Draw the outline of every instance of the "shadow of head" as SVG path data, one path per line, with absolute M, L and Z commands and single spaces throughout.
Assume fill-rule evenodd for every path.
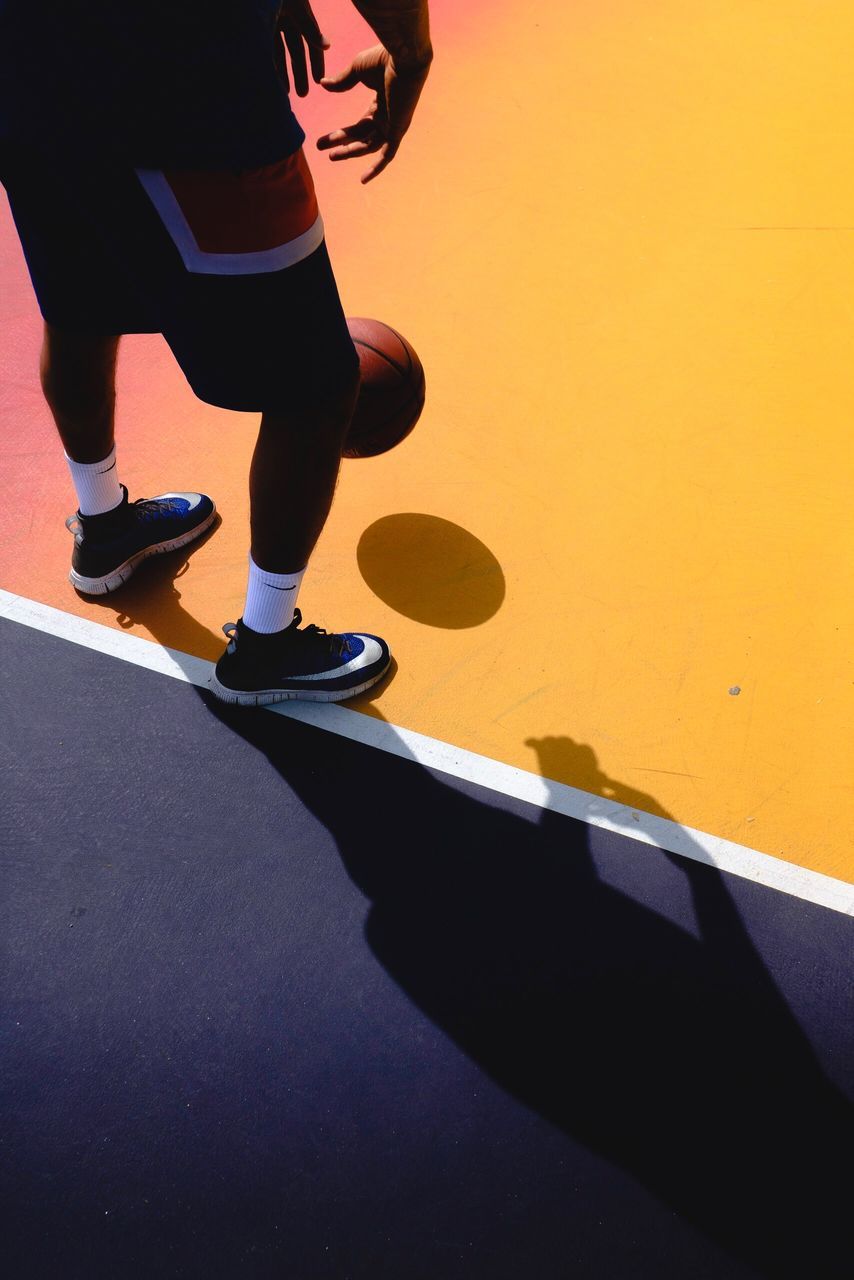
M 673 820 L 673 816 L 651 795 L 610 777 L 602 768 L 592 747 L 588 744 L 577 742 L 568 735 L 548 735 L 543 737 L 526 739 L 524 743 L 536 753 L 538 764 L 538 771 L 547 782 L 565 784 L 602 797 L 632 810 L 637 809 L 643 814 Z M 629 816 L 615 809 L 610 815 L 618 823 Z M 633 814 L 640 821 L 642 814 Z
M 505 579 L 499 562 L 483 542 L 455 523 L 435 516 L 417 513 L 398 513 L 381 518 L 368 527 L 362 535 L 357 548 L 357 561 L 364 580 L 375 594 L 398 613 L 429 626 L 451 629 L 462 629 L 483 624 L 499 610 L 505 597 Z

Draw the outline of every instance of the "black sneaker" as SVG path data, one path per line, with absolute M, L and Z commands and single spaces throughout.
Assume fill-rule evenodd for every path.
M 330 634 L 312 624 L 299 631 L 302 617 L 296 608 L 293 621 L 287 629 L 267 635 L 250 630 L 241 619 L 222 628 L 230 641 L 209 682 L 210 691 L 224 702 L 248 706 L 259 706 L 294 699 L 329 702 L 340 701 L 363 692 L 380 680 L 390 665 L 389 648 L 381 638 L 363 633 Z
M 216 512 L 214 502 L 205 495 L 197 493 L 167 493 L 151 499 L 139 499 L 130 505 L 126 488 L 122 484 L 123 498 L 118 507 L 104 514 L 85 516 L 78 512 L 66 520 L 66 526 L 76 535 L 69 581 L 82 593 L 98 595 L 113 591 L 127 581 L 141 562 L 147 557 L 181 548 L 200 536 L 213 522 Z

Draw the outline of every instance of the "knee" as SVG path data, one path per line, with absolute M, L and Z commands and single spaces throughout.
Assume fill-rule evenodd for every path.
M 361 376 L 358 367 L 354 373 L 333 388 L 322 390 L 303 400 L 292 400 L 286 408 L 266 408 L 262 415 L 262 429 L 275 431 L 308 444 L 343 438 L 351 422 L 358 400 L 361 384 Z
M 344 422 L 345 428 L 349 423 L 355 409 L 361 385 L 361 374 L 358 367 L 348 377 L 339 382 L 333 390 L 322 393 L 316 402 L 316 410 L 319 417 L 333 422 Z
M 41 387 L 48 404 L 67 413 L 96 414 L 109 409 L 115 400 L 115 381 L 114 376 L 117 339 L 83 339 L 72 336 L 60 336 L 46 325 L 45 337 L 41 348 L 39 370 Z

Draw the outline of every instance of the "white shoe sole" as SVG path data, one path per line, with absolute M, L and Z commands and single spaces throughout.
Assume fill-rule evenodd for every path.
M 244 706 L 263 706 L 293 700 L 300 700 L 318 702 L 337 702 L 356 696 L 374 685 L 388 672 L 391 662 L 391 658 L 382 670 L 356 687 L 334 690 L 293 690 L 271 689 L 245 692 L 231 689 L 221 684 L 214 673 L 207 683 L 211 693 L 225 703 Z
M 216 506 L 202 523 L 188 532 L 170 540 L 144 548 L 108 574 L 99 578 L 86 578 L 72 569 L 69 574 L 69 580 L 76 589 L 85 594 L 96 595 L 106 594 L 119 588 L 132 576 L 139 564 L 149 557 L 179 549 L 195 540 L 210 527 L 216 516 Z

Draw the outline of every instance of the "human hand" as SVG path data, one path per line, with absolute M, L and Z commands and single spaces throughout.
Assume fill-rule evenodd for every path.
M 304 46 L 308 46 L 312 77 L 318 84 L 325 73 L 324 51 L 332 45 L 321 32 L 308 0 L 282 0 L 277 17 L 277 26 L 284 36 L 290 59 L 296 93 L 302 97 L 307 96 L 309 89 Z M 284 78 L 289 93 L 290 83 L 285 65 Z
M 321 78 L 321 86 L 331 92 L 343 92 L 363 83 L 374 91 L 376 96 L 373 104 L 357 122 L 333 131 L 317 140 L 317 150 L 339 149 L 330 153 L 330 161 L 361 157 L 379 150 L 380 154 L 376 164 L 359 179 L 364 184 L 376 177 L 393 159 L 410 124 L 419 98 L 430 69 L 430 62 L 400 68 L 383 45 L 379 44 L 356 55 L 348 68 L 334 76 Z

